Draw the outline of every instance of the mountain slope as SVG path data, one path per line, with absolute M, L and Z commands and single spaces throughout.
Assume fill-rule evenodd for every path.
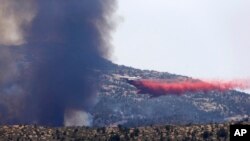
M 219 122 L 236 118 L 245 118 L 250 116 L 250 95 L 236 91 L 221 92 L 197 93 L 186 93 L 185 95 L 181 96 L 168 95 L 154 98 L 151 98 L 147 95 L 140 95 L 136 94 L 137 89 L 116 76 L 140 77 L 146 79 L 191 79 L 191 78 L 183 76 L 162 72 L 135 69 L 130 67 L 114 65 L 113 63 L 107 70 L 103 71 L 100 80 L 102 84 L 98 94 L 98 100 L 94 108 L 90 112 L 93 116 L 93 126 L 109 126 L 121 124 L 127 126 L 142 126 L 154 124 L 179 124 L 196 123 Z

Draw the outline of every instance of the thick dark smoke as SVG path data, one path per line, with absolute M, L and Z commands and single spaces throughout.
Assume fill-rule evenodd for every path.
M 35 16 L 29 26 L 25 28 L 25 44 L 14 46 L 10 46 L 18 44 L 2 45 L 0 50 L 9 53 L 4 57 L 0 56 L 0 68 L 2 72 L 0 75 L 0 87 L 7 89 L 4 83 L 10 81 L 8 89 L 14 89 L 20 93 L 13 94 L 8 94 L 12 96 L 7 96 L 6 92 L 1 92 L 1 97 L 9 97 L 7 102 L 0 101 L 1 123 L 34 123 L 43 125 L 60 126 L 64 124 L 65 118 L 76 111 L 88 111 L 94 101 L 95 94 L 98 86 L 98 74 L 96 70 L 105 69 L 106 60 L 109 56 L 110 50 L 110 33 L 114 26 L 112 19 L 112 14 L 115 9 L 115 0 L 43 0 L 32 3 L 36 10 L 32 10 Z M 12 72 L 17 75 L 5 79 L 1 77 Z M 8 105 L 13 101 L 17 101 L 20 103 L 19 107 Z M 12 4 L 19 0 L 11 0 Z M 1 67 L 6 64 L 8 68 Z

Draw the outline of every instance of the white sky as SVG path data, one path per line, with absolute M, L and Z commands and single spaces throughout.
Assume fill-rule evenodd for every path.
M 250 76 L 250 0 L 119 0 L 118 15 L 123 16 L 123 21 L 119 23 L 118 27 L 113 36 L 114 54 L 113 62 L 143 69 L 148 69 L 168 72 L 201 78 L 217 78 L 224 79 L 245 78 Z

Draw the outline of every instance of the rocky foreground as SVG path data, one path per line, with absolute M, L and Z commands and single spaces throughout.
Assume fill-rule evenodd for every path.
M 47 127 L 32 125 L 24 125 L 2 126 L 0 128 L 0 140 L 3 141 L 13 140 L 18 141 L 29 141 L 43 140 L 45 141 L 50 140 L 54 141 L 61 140 L 69 141 L 94 140 L 118 141 L 135 140 L 147 141 L 156 140 L 163 140 L 176 141 L 189 140 L 193 141 L 204 140 L 211 140 L 215 141 L 219 140 L 224 141 L 229 141 L 229 128 L 230 124 L 237 124 L 234 122 L 227 122 L 229 123 L 219 124 L 191 125 L 175 126 L 174 125 L 158 126 L 152 126 L 132 128 L 128 128 L 120 126 L 116 127 L 88 128 L 90 127 L 63 127 L 55 128 Z M 240 124 L 250 124 L 250 120 L 248 119 L 243 122 L 240 122 Z

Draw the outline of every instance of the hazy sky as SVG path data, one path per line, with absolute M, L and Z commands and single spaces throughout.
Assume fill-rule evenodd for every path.
M 124 19 L 120 23 L 114 35 L 113 45 L 115 45 L 113 62 L 143 69 L 149 69 L 191 76 L 201 78 L 226 78 L 228 79 L 250 77 L 250 1 L 248 0 L 119 0 L 118 14 Z

